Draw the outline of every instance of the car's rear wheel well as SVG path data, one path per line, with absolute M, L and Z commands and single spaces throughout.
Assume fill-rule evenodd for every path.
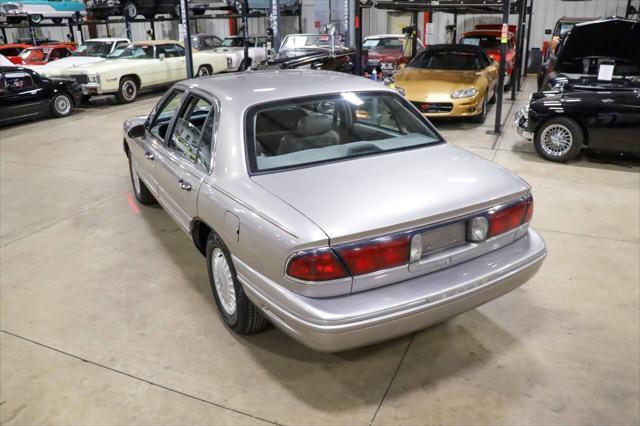
M 125 153 L 128 159 L 130 156 L 130 150 L 128 146 L 128 144 L 126 140 L 123 140 L 123 148 Z
M 204 256 L 206 256 L 206 250 L 208 235 L 214 231 L 208 224 L 198 218 L 194 218 L 192 222 L 192 238 L 195 245 L 199 252 Z

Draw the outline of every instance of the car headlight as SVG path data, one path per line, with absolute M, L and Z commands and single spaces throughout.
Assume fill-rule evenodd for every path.
M 475 96 L 478 92 L 478 90 L 474 88 L 464 88 L 466 89 L 462 89 L 456 90 L 451 93 L 451 97 L 455 99 L 460 98 L 467 98 Z
M 394 68 L 394 64 L 391 62 L 381 62 L 380 67 L 384 70 L 393 70 Z
M 524 114 L 528 117 L 530 110 L 530 103 L 526 103 L 523 109 Z

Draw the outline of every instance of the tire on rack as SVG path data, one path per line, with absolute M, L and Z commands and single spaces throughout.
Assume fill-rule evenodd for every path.
M 477 115 L 472 117 L 471 119 L 473 122 L 481 124 L 485 122 L 486 120 L 488 109 L 488 103 L 487 94 L 483 99 L 482 107 L 482 111 L 481 113 Z
M 210 67 L 207 65 L 201 65 L 198 69 L 197 74 L 196 72 L 196 77 L 203 77 L 210 76 L 212 73 Z
M 53 18 L 51 19 L 54 24 L 61 24 L 63 20 L 62 18 Z
M 41 23 L 43 19 L 43 15 L 39 14 L 31 14 L 29 15 L 28 16 L 28 20 L 30 24 L 37 25 Z
M 74 104 L 71 95 L 65 92 L 59 92 L 54 95 L 51 100 L 51 112 L 52 116 L 59 118 L 68 116 L 71 112 Z
M 139 90 L 139 86 L 137 80 L 132 76 L 126 76 L 121 78 L 118 90 L 116 93 L 116 98 L 119 103 L 123 104 L 133 102 L 137 98 Z
M 246 295 L 238 279 L 229 251 L 223 241 L 215 232 L 211 232 L 207 239 L 206 252 L 208 275 L 214 298 L 220 314 L 225 324 L 236 333 L 248 335 L 257 333 L 265 327 L 268 322 L 262 315 L 258 307 L 253 304 Z
M 134 195 L 137 201 L 144 205 L 154 204 L 157 202 L 154 196 L 149 190 L 144 182 L 140 178 L 137 172 L 137 168 L 131 158 L 131 154 L 129 152 L 128 157 L 130 174 L 133 190 Z
M 131 0 L 127 0 L 124 5 L 123 10 L 123 15 L 125 19 L 129 21 L 133 20 L 136 16 L 140 14 L 140 9 L 136 3 L 137 2 L 135 2 Z
M 557 162 L 566 162 L 575 158 L 580 152 L 583 146 L 584 140 L 584 134 L 579 124 L 574 120 L 568 117 L 559 116 L 550 119 L 542 123 L 536 130 L 534 137 L 534 145 L 538 153 L 547 160 Z

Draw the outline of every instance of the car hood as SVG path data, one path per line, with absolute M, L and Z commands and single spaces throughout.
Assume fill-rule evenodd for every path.
M 489 207 L 527 194 L 530 186 L 517 176 L 485 159 L 449 144 L 444 143 L 423 148 L 373 156 L 276 173 L 252 176 L 254 181 L 297 210 L 319 226 L 330 238 L 332 244 L 413 228 L 448 219 Z
M 640 49 L 631 46 L 640 46 L 640 22 L 621 19 L 609 19 L 599 21 L 577 24 L 570 32 L 565 35 L 557 54 L 557 64 L 555 68 L 557 72 L 564 72 L 563 62 L 579 58 L 598 56 L 621 59 L 635 63 L 640 65 Z
M 136 65 L 142 66 L 149 60 L 141 59 L 104 59 L 106 60 L 80 65 L 69 69 L 69 74 L 81 74 L 105 72 L 119 70 L 129 66 Z
M 105 59 L 100 57 L 80 56 L 73 56 L 50 62 L 45 65 L 34 68 L 37 71 L 45 74 L 50 71 L 55 71 L 67 68 L 79 66 L 92 63 L 104 61 Z
M 439 70 L 429 70 L 407 67 L 395 75 L 395 82 L 396 86 L 401 87 L 405 92 L 408 99 L 414 100 L 419 99 L 422 101 L 428 95 L 431 101 L 441 101 L 448 100 L 452 91 L 465 88 L 473 87 L 477 88 L 477 80 L 481 75 L 481 71 L 461 71 Z

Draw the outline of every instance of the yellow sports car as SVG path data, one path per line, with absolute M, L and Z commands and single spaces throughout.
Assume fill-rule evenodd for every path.
M 498 76 L 498 65 L 488 57 L 481 48 L 471 45 L 435 45 L 427 48 L 420 53 L 404 68 L 395 75 L 395 86 L 427 117 L 472 117 L 474 121 L 482 123 L 486 119 L 488 103 L 495 99 Z

